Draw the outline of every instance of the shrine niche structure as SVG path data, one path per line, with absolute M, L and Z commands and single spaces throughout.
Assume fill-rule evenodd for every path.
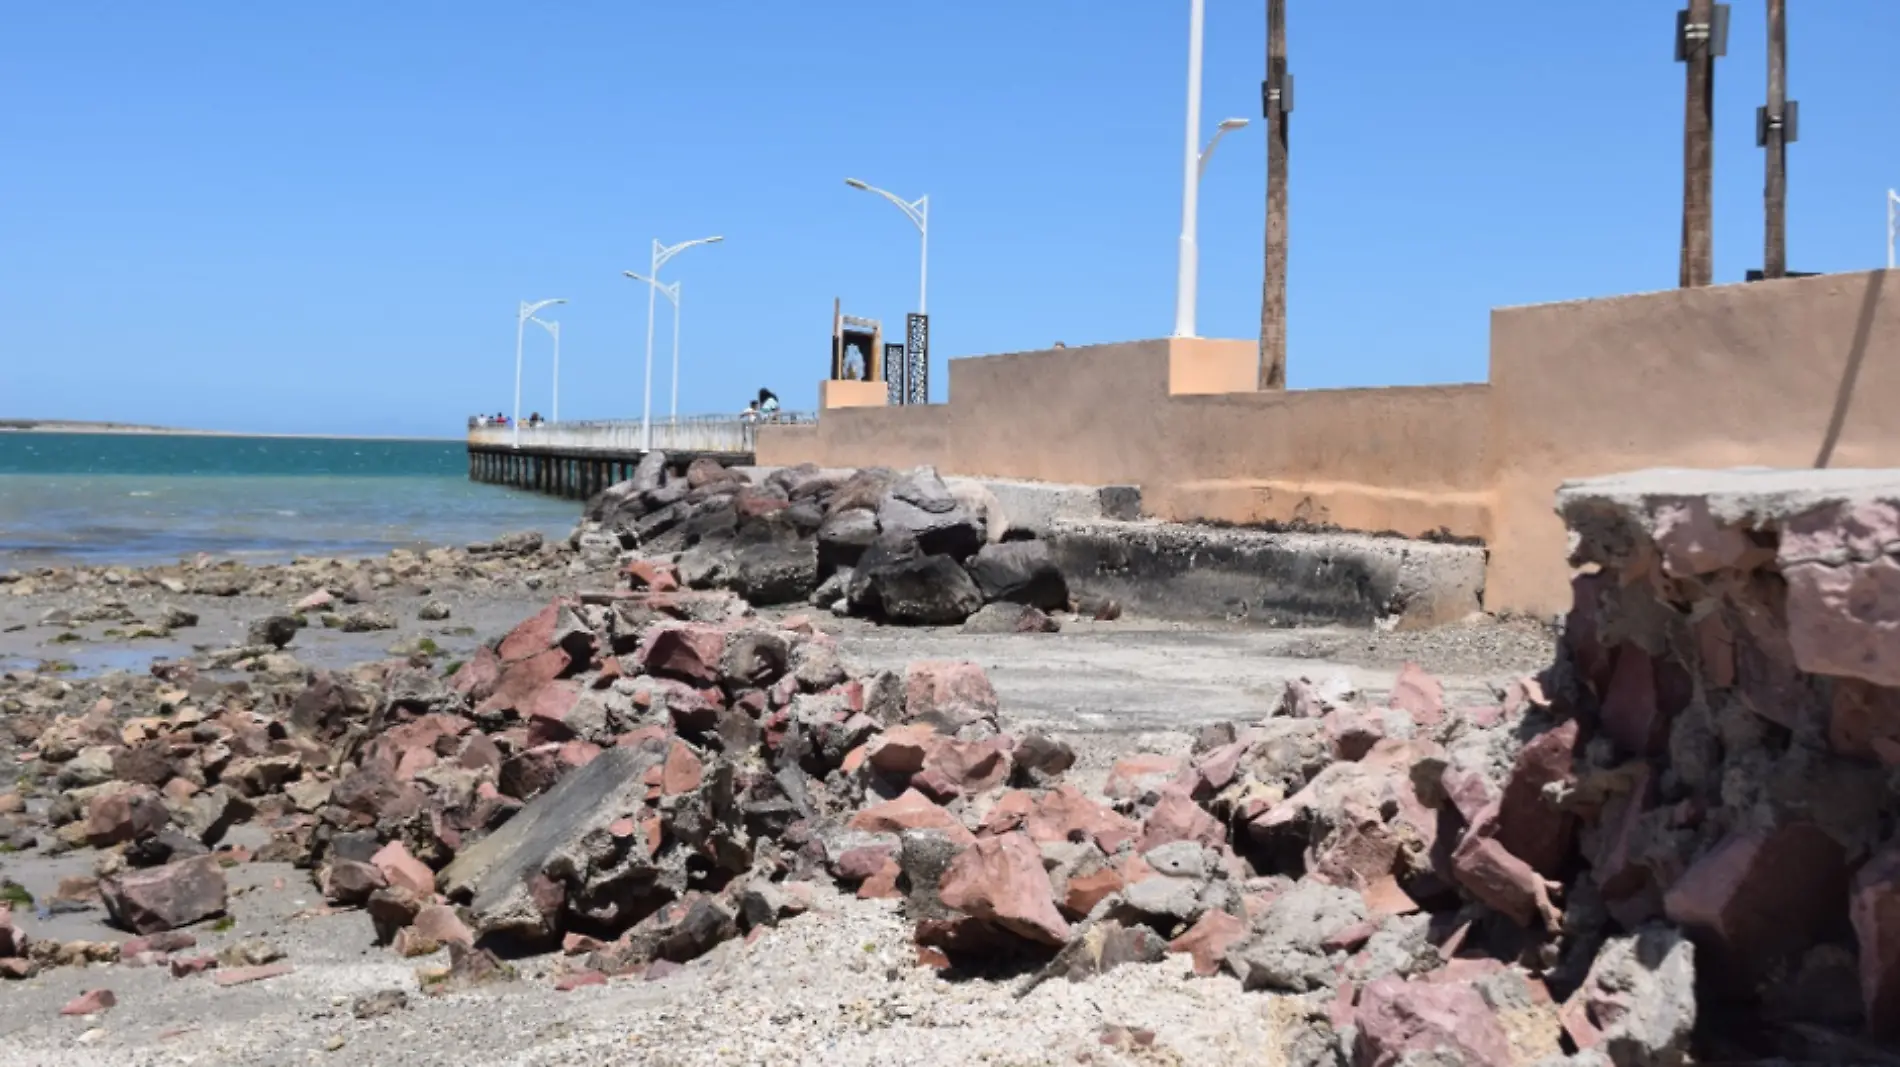
M 880 320 L 843 314 L 841 300 L 834 300 L 829 376 L 821 386 L 820 408 L 879 406 L 904 403 L 905 396 L 903 345 L 884 346 Z M 898 353 L 898 375 L 891 376 L 888 348 Z

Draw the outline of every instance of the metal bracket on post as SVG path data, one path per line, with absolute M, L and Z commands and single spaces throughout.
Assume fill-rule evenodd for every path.
M 1295 80 L 1292 72 L 1285 72 L 1277 76 L 1271 74 L 1261 84 L 1263 118 L 1272 119 L 1274 109 L 1277 105 L 1283 118 L 1290 115 L 1294 108 L 1294 98 Z
M 1677 12 L 1674 60 L 1680 62 L 1687 62 L 1693 51 L 1698 49 L 1706 42 L 1711 57 L 1719 58 L 1726 55 L 1728 38 L 1730 4 L 1719 3 L 1712 6 L 1711 21 L 1707 23 L 1690 22 L 1690 13 L 1687 9 Z
M 1798 101 L 1786 100 L 1784 106 L 1784 114 L 1778 119 L 1770 118 L 1766 106 L 1757 107 L 1757 147 L 1767 147 L 1768 133 L 1778 125 L 1782 130 L 1782 140 L 1784 144 L 1794 143 L 1798 138 Z

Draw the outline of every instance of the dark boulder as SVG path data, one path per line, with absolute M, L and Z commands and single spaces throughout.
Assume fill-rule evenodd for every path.
M 874 611 L 890 622 L 934 625 L 960 624 L 982 606 L 982 596 L 967 572 L 947 555 L 928 555 L 879 567 L 869 574 L 866 603 L 875 605 Z
M 1045 611 L 1067 609 L 1070 590 L 1045 541 L 1027 540 L 984 545 L 969 562 L 968 569 L 985 601 L 1005 601 L 1028 605 Z
M 981 524 L 957 501 L 933 468 L 924 467 L 913 471 L 895 481 L 878 504 L 877 515 L 882 532 L 905 532 L 915 537 L 923 553 L 948 555 L 960 561 L 975 553 L 984 540 Z

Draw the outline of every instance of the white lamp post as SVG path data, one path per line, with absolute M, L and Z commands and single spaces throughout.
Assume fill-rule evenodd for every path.
M 1195 335 L 1197 254 L 1196 249 L 1201 87 L 1204 0 L 1191 0 L 1186 130 L 1185 134 L 1182 224 L 1178 245 L 1177 302 L 1174 337 L 1191 337 Z
M 545 320 L 531 316 L 529 320 L 540 326 L 550 334 L 553 344 L 553 387 L 551 421 L 558 422 L 560 325 L 558 321 Z
M 1887 242 L 1887 266 L 1890 270 L 1896 268 L 1896 237 L 1900 235 L 1900 191 L 1890 189 L 1887 194 L 1887 211 L 1888 219 Z
M 519 436 L 523 335 L 526 322 L 538 311 L 545 307 L 566 303 L 565 298 L 555 298 L 532 303 L 524 301 L 520 303 L 518 312 L 513 424 L 512 447 L 519 448 Z
M 663 246 L 656 238 L 653 242 L 650 269 L 644 280 L 649 282 L 648 324 L 646 342 L 642 428 L 642 451 L 651 451 L 650 417 L 651 381 L 655 295 L 659 287 L 656 281 L 660 268 L 673 257 L 690 247 L 723 241 L 722 235 L 687 241 L 671 246 Z M 677 339 L 677 313 L 675 327 Z
M 845 183 L 850 187 L 879 195 L 898 207 L 920 231 L 921 238 L 920 263 L 920 290 L 918 308 L 918 315 L 927 314 L 926 296 L 927 292 L 928 213 L 929 199 L 927 194 L 912 202 L 908 202 L 885 190 L 875 187 L 855 178 L 846 178 Z
M 679 361 L 680 303 L 681 283 L 677 281 L 668 285 L 633 271 L 623 271 L 624 276 L 650 285 L 661 295 L 667 297 L 674 308 L 670 418 L 677 420 L 677 406 Z

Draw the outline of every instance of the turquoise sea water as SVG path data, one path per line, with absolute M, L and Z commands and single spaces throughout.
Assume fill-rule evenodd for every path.
M 460 441 L 397 441 L 122 434 L 0 432 L 0 569 L 76 562 L 148 564 L 207 554 L 260 561 L 387 552 L 390 548 L 461 544 L 527 528 L 565 537 L 579 515 L 576 503 L 468 482 L 465 447 Z

